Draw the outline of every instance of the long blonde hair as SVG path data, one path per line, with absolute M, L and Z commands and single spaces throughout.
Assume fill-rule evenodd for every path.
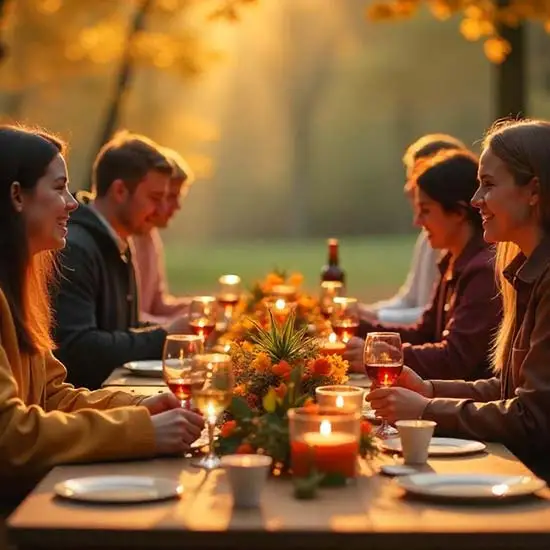
M 504 242 L 497 245 L 496 260 L 496 270 L 498 287 L 500 291 L 502 299 L 503 314 L 501 324 L 493 345 L 491 356 L 494 370 L 498 372 L 502 370 L 506 362 L 509 344 L 513 334 L 515 322 L 515 306 L 516 292 L 514 288 L 503 275 L 504 270 L 508 265 L 520 251 L 519 247 L 515 244 L 510 242 Z
M 489 150 L 502 161 L 513 176 L 516 185 L 525 186 L 535 178 L 539 179 L 539 214 L 541 226 L 545 232 L 550 232 L 550 122 L 538 120 L 505 120 L 496 122 L 486 135 L 483 144 L 483 150 Z M 503 318 L 492 349 L 493 369 L 498 372 L 505 366 L 515 327 L 516 292 L 512 285 L 504 278 L 503 271 L 521 250 L 516 244 L 509 242 L 502 242 L 497 245 L 496 271 L 503 304 Z

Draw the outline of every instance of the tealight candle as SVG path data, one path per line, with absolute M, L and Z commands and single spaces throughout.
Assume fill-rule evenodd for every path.
M 343 355 L 346 349 L 346 343 L 339 341 L 335 333 L 331 333 L 327 338 L 321 338 L 317 339 L 317 343 L 319 347 L 320 352 L 325 355 L 334 355 L 336 354 Z
M 335 407 L 339 409 L 345 408 L 349 408 L 361 413 L 364 405 L 364 388 L 354 386 L 338 385 L 324 386 L 317 387 L 315 391 L 317 403 L 322 407 Z
M 236 455 L 228 455 L 221 458 L 221 465 L 227 476 L 232 493 L 235 507 L 249 508 L 259 506 L 261 501 L 261 494 L 265 484 L 272 462 L 272 458 L 265 455 L 244 454 L 244 455 L 234 454 Z
M 306 409 L 291 409 L 289 413 L 291 444 L 291 459 L 293 475 L 300 477 L 305 477 L 314 469 L 318 472 L 333 476 L 329 483 L 345 483 L 346 479 L 355 477 L 357 460 L 359 452 L 359 413 L 348 409 L 320 409 L 320 411 L 332 411 L 328 414 L 321 412 L 317 414 Z
M 284 323 L 291 312 L 298 305 L 294 302 L 290 302 L 282 298 L 272 298 L 265 301 L 266 306 L 271 312 L 273 316 L 278 323 Z

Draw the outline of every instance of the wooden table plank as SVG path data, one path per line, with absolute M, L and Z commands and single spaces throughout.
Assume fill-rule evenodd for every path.
M 362 475 L 355 484 L 345 488 L 322 490 L 318 499 L 310 501 L 293 500 L 291 482 L 281 479 L 270 479 L 264 494 L 261 508 L 249 511 L 234 510 L 224 473 L 218 470 L 209 474 L 191 467 L 186 459 L 160 459 L 149 461 L 57 467 L 51 472 L 10 518 L 9 525 L 14 542 L 22 546 L 68 548 L 92 548 L 100 541 L 102 548 L 115 548 L 122 544 L 140 548 L 220 548 L 240 550 L 260 547 L 264 550 L 281 547 L 310 549 L 352 547 L 409 550 L 414 548 L 451 550 L 501 548 L 541 548 L 550 546 L 550 498 L 546 490 L 539 496 L 508 504 L 475 506 L 426 502 L 406 498 L 392 480 L 374 472 L 362 462 Z M 155 475 L 181 480 L 185 488 L 182 500 L 151 504 L 115 506 L 78 504 L 53 498 L 54 483 L 73 477 L 107 474 Z M 480 473 L 527 474 L 528 470 L 500 445 L 489 445 L 490 452 L 468 457 L 430 460 L 429 468 L 442 473 Z M 375 471 L 380 463 L 393 461 L 384 454 L 373 466 Z

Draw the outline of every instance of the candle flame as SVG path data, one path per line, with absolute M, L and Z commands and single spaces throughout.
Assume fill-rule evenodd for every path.
M 328 340 L 331 344 L 338 342 L 337 341 L 337 335 L 333 332 L 329 335 Z
M 284 310 L 286 305 L 286 303 L 284 299 L 280 298 L 276 300 L 275 304 L 275 308 L 279 310 Z
M 345 407 L 344 406 L 344 398 L 340 395 L 338 395 L 336 399 L 336 407 L 341 408 Z
M 320 434 L 324 436 L 328 436 L 330 435 L 332 430 L 330 421 L 326 420 L 323 420 L 320 425 Z
M 383 385 L 386 386 L 391 385 L 389 379 L 388 375 L 386 372 L 384 375 L 384 380 Z

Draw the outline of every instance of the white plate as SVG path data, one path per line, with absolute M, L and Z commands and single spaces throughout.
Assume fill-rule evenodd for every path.
M 163 366 L 162 365 L 162 361 L 158 360 L 142 360 L 140 361 L 136 361 L 128 362 L 123 366 L 133 374 L 140 376 L 153 377 L 162 377 Z
M 449 438 L 435 437 L 431 439 L 429 447 L 429 456 L 437 457 L 452 456 L 458 456 L 480 452 L 486 449 L 486 445 L 484 443 L 477 441 Z M 400 437 L 397 437 L 382 441 L 382 449 L 386 451 L 402 453 Z
M 543 480 L 530 476 L 523 476 L 472 474 L 456 474 L 452 475 L 432 473 L 422 473 L 399 478 L 396 483 L 408 492 L 419 496 L 435 498 L 470 500 L 474 499 L 489 500 L 499 500 L 529 495 L 544 488 L 546 484 Z
M 95 476 L 70 479 L 55 485 L 54 490 L 58 496 L 68 499 L 87 502 L 116 503 L 127 503 L 148 502 L 178 497 L 183 493 L 183 488 L 178 482 L 169 479 L 144 476 Z

